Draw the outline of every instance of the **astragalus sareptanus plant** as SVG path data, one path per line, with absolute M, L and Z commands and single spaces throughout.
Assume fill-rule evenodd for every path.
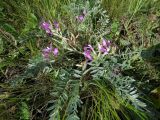
M 159 25 L 160 10 L 156 5 L 160 3 L 155 0 L 154 4 L 148 1 L 140 0 L 129 2 L 123 0 L 118 2 L 120 6 L 117 6 L 117 1 L 99 0 L 36 0 L 8 1 L 4 0 L 0 6 L 0 26 L 1 24 L 0 33 L 0 62 L 0 102 L 0 119 L 5 120 L 96 120 L 158 120 L 160 110 L 159 73 L 159 44 L 148 49 L 146 48 L 158 43 L 159 33 L 160 32 Z M 151 19 L 145 20 L 147 18 Z

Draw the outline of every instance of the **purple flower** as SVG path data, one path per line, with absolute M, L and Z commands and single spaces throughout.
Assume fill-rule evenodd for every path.
M 82 22 L 84 19 L 84 15 L 78 15 L 80 16 L 76 16 L 76 20 L 80 22 Z
M 43 56 L 45 60 L 49 60 L 49 53 L 43 52 L 42 51 L 42 56 Z
M 110 47 L 111 43 L 108 39 L 106 42 L 106 39 L 103 39 L 102 43 L 103 47 Z
M 49 22 L 42 22 L 41 25 L 42 29 L 47 30 L 48 30 L 50 26 Z
M 43 55 L 44 59 L 49 60 L 49 52 L 50 54 L 49 50 L 50 52 L 49 48 L 46 48 L 42 50 L 42 57 Z
M 51 27 L 50 23 L 49 22 L 45 22 L 45 21 L 41 23 L 41 28 L 46 31 L 47 34 L 52 35 L 52 32 L 50 27 Z
M 92 55 L 91 57 L 91 52 L 89 51 L 84 51 L 84 55 L 87 60 L 92 61 L 93 59 Z
M 59 23 L 56 21 L 54 21 L 54 27 L 57 29 L 61 28 L 59 27 Z
M 51 43 L 50 46 L 51 47 L 48 47 L 42 50 L 42 57 L 43 55 L 44 59 L 49 60 L 51 54 L 52 55 L 57 56 L 58 54 L 58 48 L 54 48 L 53 50 L 52 45 Z
M 92 55 L 91 57 L 91 52 L 95 51 L 94 50 L 92 46 L 90 45 L 88 45 L 84 47 L 84 53 L 83 53 L 85 57 L 88 61 L 92 61 L 93 59 Z
M 54 48 L 53 52 L 54 56 L 57 56 L 59 51 L 58 52 L 58 48 Z
M 99 51 L 106 55 L 106 53 L 107 55 L 110 50 L 111 42 L 109 40 L 107 41 L 104 39 L 103 38 L 102 44 L 98 44 L 98 47 Z
M 79 16 L 76 16 L 76 20 L 80 22 L 84 22 L 83 21 L 87 13 L 86 9 L 85 11 L 84 9 Z
M 52 50 L 52 48 L 48 47 L 42 50 L 44 54 L 45 53 L 50 53 Z

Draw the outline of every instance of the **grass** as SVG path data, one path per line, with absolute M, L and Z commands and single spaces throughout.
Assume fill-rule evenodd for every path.
M 153 29 L 157 28 L 159 26 L 159 22 L 158 18 L 159 18 L 158 12 L 159 14 L 159 10 L 158 5 L 159 7 L 160 3 L 159 1 L 145 0 L 131 0 L 133 1 L 128 0 L 124 0 L 120 1 L 116 0 L 108 1 L 110 0 L 103 0 L 103 7 L 107 9 L 108 13 L 113 19 L 117 21 L 117 19 L 119 20 L 122 27 L 122 30 L 125 31 L 125 36 L 126 38 L 122 38 L 123 41 L 125 39 L 130 42 L 134 45 L 138 46 L 142 45 L 143 47 L 147 47 L 150 45 L 152 45 L 158 43 L 158 41 L 154 40 L 159 38 L 154 38 L 153 35 L 154 34 Z M 137 37 L 137 38 L 134 37 L 138 36 Z M 127 38 L 126 35 L 128 36 Z
M 159 92 L 151 93 L 160 86 L 159 77 L 160 77 L 157 59 L 159 60 L 158 54 L 151 56 L 150 51 L 154 53 L 160 49 L 154 45 L 159 44 L 160 32 L 160 1 L 156 0 L 103 0 L 100 7 L 91 0 L 85 3 L 79 0 L 20 0 L 3 0 L 0 6 L 0 80 L 0 112 L 1 110 L 0 119 L 6 120 L 13 119 L 46 119 L 81 120 L 119 120 L 123 119 L 129 120 L 133 118 L 143 120 L 159 119 L 157 115 L 160 109 L 152 106 L 156 105 L 155 101 L 159 101 Z M 83 46 L 89 43 L 97 50 L 96 45 L 102 36 L 112 41 L 112 48 L 108 58 L 99 60 L 95 57 L 97 62 L 93 68 L 95 70 L 105 66 L 104 63 L 110 67 L 104 69 L 107 74 L 97 79 L 107 78 L 108 73 L 120 73 L 122 77 L 129 77 L 136 80 L 132 85 L 138 88 L 138 92 L 143 93 L 142 100 L 146 99 L 148 108 L 145 112 L 133 106 L 130 102 L 126 102 L 119 94 L 112 85 L 103 81 L 93 80 L 93 76 L 98 74 L 99 72 L 92 74 L 91 65 L 87 65 L 82 53 L 83 51 Z M 62 33 L 57 33 L 52 37 L 48 36 L 40 29 L 39 24 L 44 20 L 49 21 L 57 20 L 60 24 Z M 54 46 L 59 48 L 60 55 L 50 63 L 44 62 L 41 55 L 42 49 L 46 47 L 52 41 Z M 75 16 L 79 15 L 84 8 L 88 11 L 88 15 L 82 24 L 77 23 Z M 150 56 L 143 58 L 141 52 L 146 49 Z M 108 60 L 115 55 L 120 63 L 113 59 L 113 61 Z M 114 62 L 115 66 L 113 70 L 109 69 Z M 102 13 L 102 8 L 108 11 Z M 153 115 L 146 114 L 147 110 Z M 47 111 L 48 107 L 52 110 Z M 104 21 L 102 25 L 100 21 Z M 149 58 L 153 58 L 152 62 Z M 105 62 L 108 61 L 109 65 Z M 118 66 L 124 69 L 118 68 Z M 151 47 L 150 49 L 146 48 Z
M 106 9 L 107 9 L 109 14 L 110 14 L 110 16 L 116 19 L 122 18 L 125 17 L 129 17 L 128 21 L 132 20 L 133 17 L 139 13 L 149 11 L 150 9 L 155 10 L 155 9 L 158 10 L 159 8 L 158 9 L 159 1 L 157 0 L 153 1 L 149 0 L 132 0 L 134 1 L 124 0 L 120 1 L 116 0 L 111 1 L 107 0 L 103 0 L 103 4 Z

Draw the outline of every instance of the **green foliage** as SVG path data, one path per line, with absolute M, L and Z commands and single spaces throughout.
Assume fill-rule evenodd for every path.
M 30 114 L 28 104 L 27 106 L 26 102 L 22 102 L 21 105 L 21 109 L 20 107 L 21 111 L 21 118 L 19 119 L 23 120 L 26 119 L 24 120 L 29 120 L 30 118 Z
M 4 48 L 3 47 L 3 42 L 1 38 L 0 41 L 0 55 L 2 53 Z
M 103 4 L 105 8 L 109 11 L 109 13 L 112 17 L 116 17 L 117 18 L 121 17 L 125 15 L 131 15 L 132 17 L 136 15 L 135 14 L 139 12 L 144 10 L 148 10 L 148 7 L 149 9 L 151 5 L 153 9 L 156 9 L 158 7 L 159 1 L 157 0 L 153 1 L 151 0 L 131 0 L 133 1 L 127 0 L 113 0 L 111 1 L 107 0 L 103 0 Z
M 157 88 L 151 91 L 151 96 L 150 94 L 152 101 L 153 99 L 153 102 L 156 108 L 160 108 L 160 87 L 157 87 Z M 154 97 L 155 96 L 157 97 Z
M 47 109 L 50 111 L 51 111 L 50 116 L 50 120 L 54 120 L 55 119 L 59 120 L 63 119 L 72 120 L 79 120 L 79 117 L 77 115 L 77 110 L 78 104 L 79 106 L 81 102 L 79 94 L 79 87 L 80 81 L 76 80 L 72 80 L 71 77 L 72 71 L 67 71 L 62 69 L 62 70 L 59 71 L 58 76 L 56 74 L 56 77 L 54 81 L 54 86 L 52 91 L 51 92 L 52 97 L 53 95 L 53 100 L 52 100 L 48 102 L 52 105 Z M 61 114 L 62 113 L 64 114 Z
M 121 113 L 124 118 L 129 119 L 128 112 L 128 110 L 130 114 L 135 114 L 132 117 L 140 119 L 147 119 L 147 116 L 143 112 L 147 109 L 146 105 L 143 101 L 142 102 L 143 98 L 141 94 L 137 89 L 135 85 L 135 80 L 129 76 L 125 76 L 122 74 L 124 70 L 131 69 L 131 65 L 132 64 L 125 62 L 129 60 L 124 60 L 124 58 L 126 59 L 128 55 L 132 54 L 131 52 L 130 54 L 126 54 L 104 57 L 101 56 L 91 63 L 88 64 L 90 68 L 83 71 L 75 70 L 73 75 L 71 71 L 69 72 L 72 78 L 73 76 L 77 79 L 81 80 L 82 84 L 77 84 L 77 88 L 76 86 L 74 86 L 76 91 L 80 91 L 76 89 L 81 85 L 82 85 L 80 92 L 81 93 L 86 92 L 86 96 L 84 96 L 81 98 L 88 96 L 88 87 L 90 86 L 91 95 L 93 100 L 93 109 L 92 107 L 92 106 L 88 108 L 92 109 L 91 113 L 85 116 L 81 116 L 82 118 L 89 119 L 87 118 L 94 119 L 99 119 L 103 118 L 108 119 L 120 119 L 119 112 Z M 64 78 L 62 84 L 59 78 L 58 80 L 58 84 L 55 84 L 55 87 L 54 87 L 56 91 L 52 95 L 58 99 L 52 101 L 50 102 L 54 104 L 53 105 L 49 110 L 53 110 L 54 111 L 51 115 L 51 119 L 53 114 L 54 115 L 61 116 L 64 120 L 66 113 L 70 118 L 73 115 L 67 114 L 69 110 L 70 109 L 65 109 L 65 105 L 70 106 L 70 104 L 73 105 L 71 110 L 77 111 L 77 99 L 79 102 L 79 93 L 78 93 L 73 90 L 69 91 L 71 79 L 70 81 L 67 75 L 63 75 L 66 71 L 66 70 L 62 72 L 57 72 L 62 75 L 66 77 Z M 86 77 L 92 75 L 91 79 L 87 79 Z M 71 96 L 71 100 L 69 96 L 73 94 L 78 97 Z M 82 109 L 85 106 L 81 105 Z M 68 79 L 66 82 L 65 83 L 65 79 Z M 55 106 L 59 106 L 57 107 L 55 109 Z M 57 92 L 57 91 L 61 91 L 62 92 Z M 55 117 L 52 118 L 55 119 Z M 92 103 L 87 103 L 90 104 Z M 61 110 L 61 115 L 60 113 Z
M 0 32 L 0 60 L 0 83 L 0 98 L 1 102 L 0 107 L 0 119 L 38 119 L 63 120 L 110 120 L 133 119 L 137 120 L 158 119 L 158 113 L 148 101 L 150 96 L 154 103 L 155 107 L 159 108 L 159 98 L 155 100 L 155 96 L 159 95 L 159 71 L 154 68 L 152 59 L 156 60 L 156 66 L 159 61 L 157 48 L 149 49 L 142 52 L 142 56 L 147 62 L 143 61 L 140 55 L 141 49 L 152 44 L 156 44 L 159 39 L 159 1 L 143 0 L 111 0 L 95 0 L 30 0 L 3 0 L 0 6 L 0 23 L 1 27 Z M 100 53 L 94 56 L 94 60 L 91 62 L 84 61 L 82 49 L 86 44 L 96 45 L 103 37 L 112 40 L 111 52 L 105 56 Z M 60 25 L 60 31 L 52 30 L 54 36 L 49 36 L 42 31 L 39 31 L 39 22 L 44 20 L 52 23 L 55 19 Z M 40 53 L 44 47 L 48 46 L 50 42 L 59 49 L 59 56 L 50 61 L 45 61 Z M 75 18 L 82 14 L 85 9 L 87 12 L 82 23 Z M 109 17 L 114 20 L 109 22 Z M 95 52 L 99 49 L 96 47 Z M 152 86 L 151 82 L 155 82 Z
M 22 35 L 23 34 L 27 32 L 32 29 L 35 29 L 38 24 L 38 22 L 37 18 L 33 13 L 29 13 L 27 17 L 28 19 L 26 22 L 25 27 L 22 31 Z
M 69 26 L 66 26 L 68 30 L 72 30 L 69 32 L 72 32 L 74 34 L 76 32 L 80 33 L 79 36 L 86 40 L 87 39 L 91 40 L 93 39 L 97 39 L 96 36 L 97 36 L 101 37 L 106 35 L 107 33 L 107 29 L 109 21 L 108 17 L 105 10 L 101 7 L 101 2 L 98 0 L 93 4 L 87 0 L 86 2 L 80 1 L 75 1 L 66 6 L 65 6 L 61 9 L 66 12 L 66 14 L 71 22 Z M 77 16 L 81 15 L 83 11 L 86 11 L 86 16 L 85 14 L 84 20 L 85 21 L 81 22 L 76 21 L 76 16 Z M 84 37 L 80 35 L 83 34 L 84 36 Z M 67 22 L 69 22 L 68 20 Z
M 26 79 L 31 78 L 37 77 L 39 73 L 43 71 L 47 65 L 46 64 L 43 60 L 42 56 L 40 55 L 35 56 L 33 59 L 32 59 L 29 61 L 28 66 L 24 72 L 25 73 L 20 74 L 22 75 L 17 76 L 14 78 L 8 83 L 12 84 L 10 85 L 14 87 L 21 85 L 24 85 L 22 84 L 26 83 Z
M 76 85 L 73 85 L 73 89 L 72 87 L 73 90 L 71 94 L 72 94 L 70 97 L 70 99 L 68 105 L 66 112 L 67 111 L 66 115 L 67 113 L 67 117 L 66 120 L 80 120 L 80 119 L 77 114 L 78 112 L 78 106 L 80 106 L 81 102 L 79 94 L 80 94 L 79 91 L 79 87 L 80 87 L 79 83 L 75 83 L 77 84 L 73 83 Z
M 135 85 L 134 87 L 134 82 L 136 81 L 132 78 L 128 76 L 123 76 L 122 72 L 127 69 L 131 69 L 131 64 L 128 64 L 125 62 L 129 60 L 125 59 L 125 61 L 122 57 L 122 56 L 117 57 L 113 56 L 112 56 L 105 58 L 101 57 L 89 64 L 90 66 L 90 67 L 86 72 L 85 70 L 85 74 L 90 73 L 95 81 L 100 81 L 98 82 L 104 81 L 104 82 L 109 88 L 107 89 L 113 89 L 117 96 L 118 94 L 120 98 L 121 97 L 124 103 L 122 104 L 130 104 L 134 106 L 136 108 L 140 110 L 142 109 L 146 109 L 146 104 L 139 99 L 143 97 L 142 96 L 140 97 L 140 92 L 139 94 Z
M 160 64 L 159 62 L 160 58 L 160 44 L 156 44 L 158 45 L 155 45 L 147 49 L 148 50 L 143 50 L 141 54 L 142 58 L 152 63 L 153 64 L 157 65 Z
M 5 14 L 5 18 L 9 17 L 12 19 L 9 21 L 5 21 L 3 20 L 1 21 L 7 23 L 5 22 L 11 23 L 17 28 L 18 28 L 20 32 L 24 34 L 29 32 L 30 30 L 35 28 L 36 26 L 37 28 L 38 22 L 39 22 L 44 19 L 51 20 L 54 18 L 56 18 L 58 14 L 57 15 L 56 11 L 60 10 L 61 6 L 61 5 L 66 4 L 71 0 L 60 0 L 62 1 L 56 0 L 29 0 L 31 1 L 24 0 L 18 1 L 20 0 L 11 1 L 13 0 L 4 0 L 1 5 L 2 11 L 1 9 L 2 13 L 8 12 Z M 13 21 L 15 22 L 10 22 Z
M 94 104 L 92 106 L 92 110 L 93 108 L 91 115 L 92 113 L 93 118 L 92 119 L 96 120 L 103 119 L 107 120 L 111 119 L 120 120 L 120 116 L 118 114 L 118 110 L 121 111 L 123 110 L 120 108 L 121 100 L 119 99 L 118 98 L 114 93 L 115 92 L 110 91 L 108 87 L 104 84 L 107 84 L 101 81 L 97 82 L 98 81 L 93 81 L 96 83 L 92 83 L 93 87 L 95 87 L 97 88 L 93 91 L 91 91 L 93 96 L 93 100 Z M 127 116 L 122 111 L 121 115 L 122 113 L 121 117 L 123 114 L 126 116 Z M 126 118 L 127 120 L 127 117 L 125 117 Z

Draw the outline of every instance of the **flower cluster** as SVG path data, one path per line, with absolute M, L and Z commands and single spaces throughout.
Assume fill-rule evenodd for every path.
M 60 29 L 59 23 L 56 21 L 53 22 L 53 25 L 52 24 L 49 23 L 51 22 L 45 22 L 45 21 L 41 23 L 41 27 L 44 31 L 45 30 L 46 33 L 50 35 L 53 35 L 52 31 L 53 27 L 53 26 L 54 25 L 54 28 L 59 31 Z M 45 47 L 42 51 L 42 56 L 43 56 L 45 60 L 49 60 L 50 58 L 50 56 L 54 55 L 56 57 L 58 54 L 58 48 L 53 48 L 51 43 L 50 46 L 46 48 Z
M 60 29 L 59 23 L 56 21 L 53 22 L 53 25 L 51 24 L 49 22 L 45 22 L 45 21 L 41 23 L 41 28 L 46 31 L 46 33 L 50 34 L 48 35 L 53 35 L 52 30 L 53 26 L 54 26 L 55 29 L 59 31 Z M 110 50 L 111 42 L 109 40 L 103 39 L 101 44 L 98 43 L 98 48 L 99 52 L 103 54 L 103 55 L 107 55 L 108 54 Z M 58 48 L 52 48 L 52 44 L 50 44 L 50 47 L 48 47 L 42 50 L 42 54 L 44 58 L 44 59 L 49 60 L 51 55 L 57 56 L 58 54 Z M 84 47 L 84 51 L 83 53 L 87 61 L 92 61 L 93 59 L 92 53 L 96 54 L 96 52 L 95 52 L 93 47 L 91 46 L 93 45 L 88 44 L 90 45 L 88 45 Z M 77 16 L 76 17 L 77 21 L 82 22 L 84 19 L 87 13 L 86 10 L 83 10 L 81 15 Z
M 52 35 L 53 35 L 52 30 L 52 24 L 48 23 L 50 22 L 45 22 L 45 21 L 41 23 L 41 28 L 46 31 L 47 34 Z M 59 23 L 56 21 L 54 21 L 53 24 L 55 29 L 59 31 L 60 30 Z
M 105 55 L 107 55 L 108 54 L 110 50 L 111 42 L 109 40 L 103 39 L 101 44 L 98 44 L 98 48 L 99 52 Z M 92 46 L 90 45 L 88 45 L 84 47 L 84 53 L 83 53 L 87 61 L 92 61 L 93 59 L 92 52 L 93 54 L 94 50 Z
M 49 60 L 51 55 L 54 55 L 56 57 L 58 54 L 58 48 L 53 48 L 51 43 L 50 46 L 42 50 L 42 56 L 43 56 L 45 60 Z

